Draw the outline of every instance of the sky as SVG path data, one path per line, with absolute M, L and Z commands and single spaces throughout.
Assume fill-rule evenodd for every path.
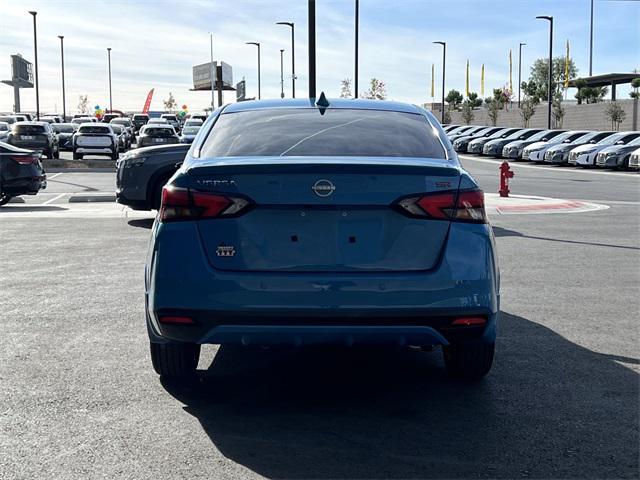
M 60 45 L 58 35 L 64 35 L 67 113 L 76 113 L 79 95 L 88 95 L 90 105 L 108 106 L 107 47 L 111 47 L 113 98 L 114 109 L 141 110 L 148 90 L 156 89 L 151 110 L 163 110 L 162 101 L 172 92 L 179 105 L 187 104 L 189 111 L 199 111 L 210 104 L 210 92 L 192 92 L 192 66 L 209 61 L 210 51 L 209 33 L 213 34 L 214 58 L 232 65 L 234 83 L 246 78 L 248 97 L 257 95 L 257 48 L 244 42 L 261 42 L 262 98 L 280 97 L 280 49 L 284 49 L 285 97 L 291 97 L 290 28 L 274 24 L 278 21 L 293 21 L 296 26 L 296 96 L 307 96 L 307 0 L 0 0 L 0 80 L 11 78 L 9 55 L 18 53 L 33 62 L 33 23 L 29 10 L 37 11 L 39 75 L 41 112 L 62 112 Z M 509 84 L 509 49 L 513 50 L 513 83 L 517 89 L 518 45 L 523 41 L 522 76 L 526 81 L 533 60 L 548 56 L 548 22 L 535 19 L 536 15 L 554 15 L 554 55 L 564 55 L 567 39 L 580 76 L 588 76 L 590 0 L 360 0 L 360 91 L 365 91 L 372 76 L 385 81 L 389 99 L 414 103 L 431 102 L 431 65 L 435 64 L 436 101 L 440 97 L 442 47 L 431 42 L 447 41 L 446 88 L 464 91 L 466 60 L 470 60 L 470 90 L 480 92 L 480 65 L 485 64 L 485 97 L 493 89 Z M 640 71 L 640 0 L 595 0 L 593 74 Z M 342 79 L 354 77 L 354 0 L 317 0 L 317 89 L 330 97 L 339 96 Z M 0 83 L 0 111 L 12 111 L 13 88 Z M 35 89 L 22 89 L 22 111 L 35 111 Z M 628 98 L 629 87 L 618 87 L 618 98 Z M 225 102 L 235 101 L 235 92 L 227 92 Z

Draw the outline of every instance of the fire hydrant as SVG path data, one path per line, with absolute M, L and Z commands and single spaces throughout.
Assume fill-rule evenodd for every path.
M 509 179 L 514 177 L 515 173 L 511 170 L 508 162 L 504 161 L 499 167 L 500 171 L 500 186 L 499 193 L 500 197 L 508 197 L 510 192 L 509 185 Z

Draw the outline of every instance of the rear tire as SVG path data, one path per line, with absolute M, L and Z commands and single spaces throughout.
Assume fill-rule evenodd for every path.
M 53 159 L 59 159 L 60 157 L 60 151 L 58 147 L 53 153 Z
M 164 344 L 150 343 L 150 350 L 153 367 L 157 374 L 164 378 L 175 379 L 187 379 L 193 376 L 196 371 L 199 359 L 201 346 L 199 344 L 187 343 L 168 343 Z
M 162 191 L 164 186 L 168 181 L 172 175 L 167 175 L 157 180 L 153 188 L 152 195 L 150 201 L 150 205 L 151 209 L 158 210 L 160 209 L 162 197 Z
M 452 377 L 467 380 L 478 380 L 488 374 L 492 366 L 495 348 L 495 343 L 467 343 L 450 345 L 443 348 L 443 355 L 448 374 Z
M 111 155 L 111 160 L 116 161 L 117 161 L 119 156 L 119 152 L 117 151 L 113 151 Z
M 1 193 L 3 194 L 0 194 L 0 206 L 4 205 L 10 201 L 13 197 L 5 193 Z

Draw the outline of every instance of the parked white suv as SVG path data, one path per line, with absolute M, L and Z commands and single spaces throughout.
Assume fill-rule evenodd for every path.
M 108 156 L 115 162 L 118 158 L 119 154 L 118 143 L 118 139 L 110 125 L 106 124 L 85 123 L 80 125 L 78 131 L 74 134 L 73 141 L 73 160 L 81 160 L 84 155 L 103 155 Z

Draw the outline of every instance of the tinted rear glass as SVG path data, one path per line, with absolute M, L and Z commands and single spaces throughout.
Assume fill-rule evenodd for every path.
M 108 127 L 98 126 L 83 126 L 85 127 L 80 127 L 79 132 L 80 133 L 102 134 L 109 134 L 111 133 L 109 128 Z
M 74 130 L 73 126 L 69 125 L 61 124 L 55 124 L 51 126 L 55 133 L 72 133 L 75 131 Z
M 197 134 L 200 129 L 200 127 L 198 126 L 196 127 L 187 127 L 183 128 L 183 134 L 186 134 L 193 135 Z
M 327 109 L 323 115 L 315 109 L 283 109 L 247 111 L 220 115 L 202 148 L 200 156 L 213 157 L 257 156 L 356 156 L 391 157 L 446 158 L 444 150 L 430 125 L 422 115 L 398 112 L 348 109 Z
M 143 134 L 150 136 L 170 136 L 174 135 L 174 130 L 171 128 L 152 127 L 148 127 L 143 130 Z
M 149 117 L 146 115 L 134 115 L 133 118 L 135 120 L 147 120 Z
M 15 125 L 13 128 L 16 133 L 24 135 L 30 135 L 45 134 L 45 127 L 41 125 Z

